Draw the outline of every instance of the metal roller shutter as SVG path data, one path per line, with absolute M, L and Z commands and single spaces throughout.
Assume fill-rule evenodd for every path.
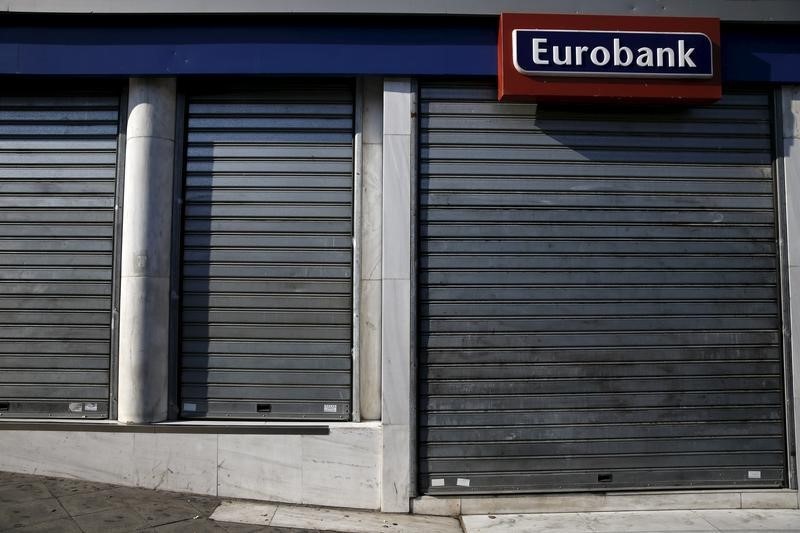
M 786 483 L 781 335 L 772 158 L 770 98 L 765 94 L 728 94 L 716 105 L 680 110 L 551 107 L 497 102 L 494 85 L 425 83 L 421 86 L 419 303 L 420 387 L 420 487 L 425 493 L 489 493 L 539 491 L 751 486 L 776 488 Z
M 117 153 L 120 103 L 118 94 L 66 93 L 45 96 L 24 92 L 0 95 L 0 414 L 12 417 L 72 417 L 101 418 L 108 417 L 113 256 Z
M 265 90 L 190 95 L 188 106 L 188 135 L 185 180 L 185 206 L 183 241 L 181 399 L 183 416 L 294 419 L 349 419 L 351 396 L 353 132 L 353 91 L 349 84 L 315 81 L 272 83 Z

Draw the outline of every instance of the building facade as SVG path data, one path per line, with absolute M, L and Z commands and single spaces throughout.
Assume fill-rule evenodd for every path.
M 702 3 L 549 1 L 451 2 L 279 2 L 53 2 L 5 1 L 0 38 L 0 442 L 0 469 L 223 496 L 391 511 L 436 513 L 715 507 L 798 507 L 796 451 L 800 356 L 792 340 L 797 334 L 800 171 L 800 8 L 788 0 L 715 0 Z

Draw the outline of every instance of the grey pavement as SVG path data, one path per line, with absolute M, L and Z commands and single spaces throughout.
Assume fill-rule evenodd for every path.
M 31 533 L 104 533 L 148 532 L 171 533 L 250 533 L 260 532 L 283 533 L 323 533 L 318 529 L 302 529 L 213 521 L 208 518 L 223 500 L 220 498 L 135 488 L 69 479 L 0 472 L 0 532 Z
M 107 533 L 128 532 L 245 533 L 256 532 L 289 533 L 379 532 L 388 533 L 460 533 L 462 529 L 468 533 L 687 533 L 800 532 L 800 509 L 753 510 L 741 509 L 689 511 L 645 511 L 475 515 L 461 516 L 461 524 L 453 518 L 416 515 L 393 515 L 374 512 L 312 507 L 249 501 L 127 487 L 69 479 L 0 472 L 0 532 Z

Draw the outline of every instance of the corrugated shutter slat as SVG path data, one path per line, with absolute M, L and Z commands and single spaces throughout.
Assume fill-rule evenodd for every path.
M 427 81 L 420 88 L 420 226 L 418 291 L 420 487 L 426 493 L 439 494 L 709 487 L 780 487 L 786 480 L 780 309 L 769 96 L 759 93 L 727 94 L 718 104 L 688 109 L 612 109 L 497 102 L 494 85 Z
M 108 417 L 112 284 L 117 154 L 120 96 L 101 92 L 65 92 L 58 95 L 0 96 L 0 405 L 4 414 L 12 417 L 101 418 Z
M 262 90 L 189 95 L 183 238 L 181 394 L 183 417 L 346 420 L 350 417 L 351 389 L 352 293 L 353 91 L 347 83 L 272 82 Z

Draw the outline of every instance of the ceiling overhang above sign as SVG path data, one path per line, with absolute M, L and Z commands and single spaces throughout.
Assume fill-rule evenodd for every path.
M 617 100 L 687 102 L 695 103 L 715 101 L 722 96 L 719 67 L 719 20 L 699 18 L 623 17 L 614 16 L 502 14 L 500 20 L 498 51 L 498 97 L 500 101 L 523 100 L 600 101 Z

